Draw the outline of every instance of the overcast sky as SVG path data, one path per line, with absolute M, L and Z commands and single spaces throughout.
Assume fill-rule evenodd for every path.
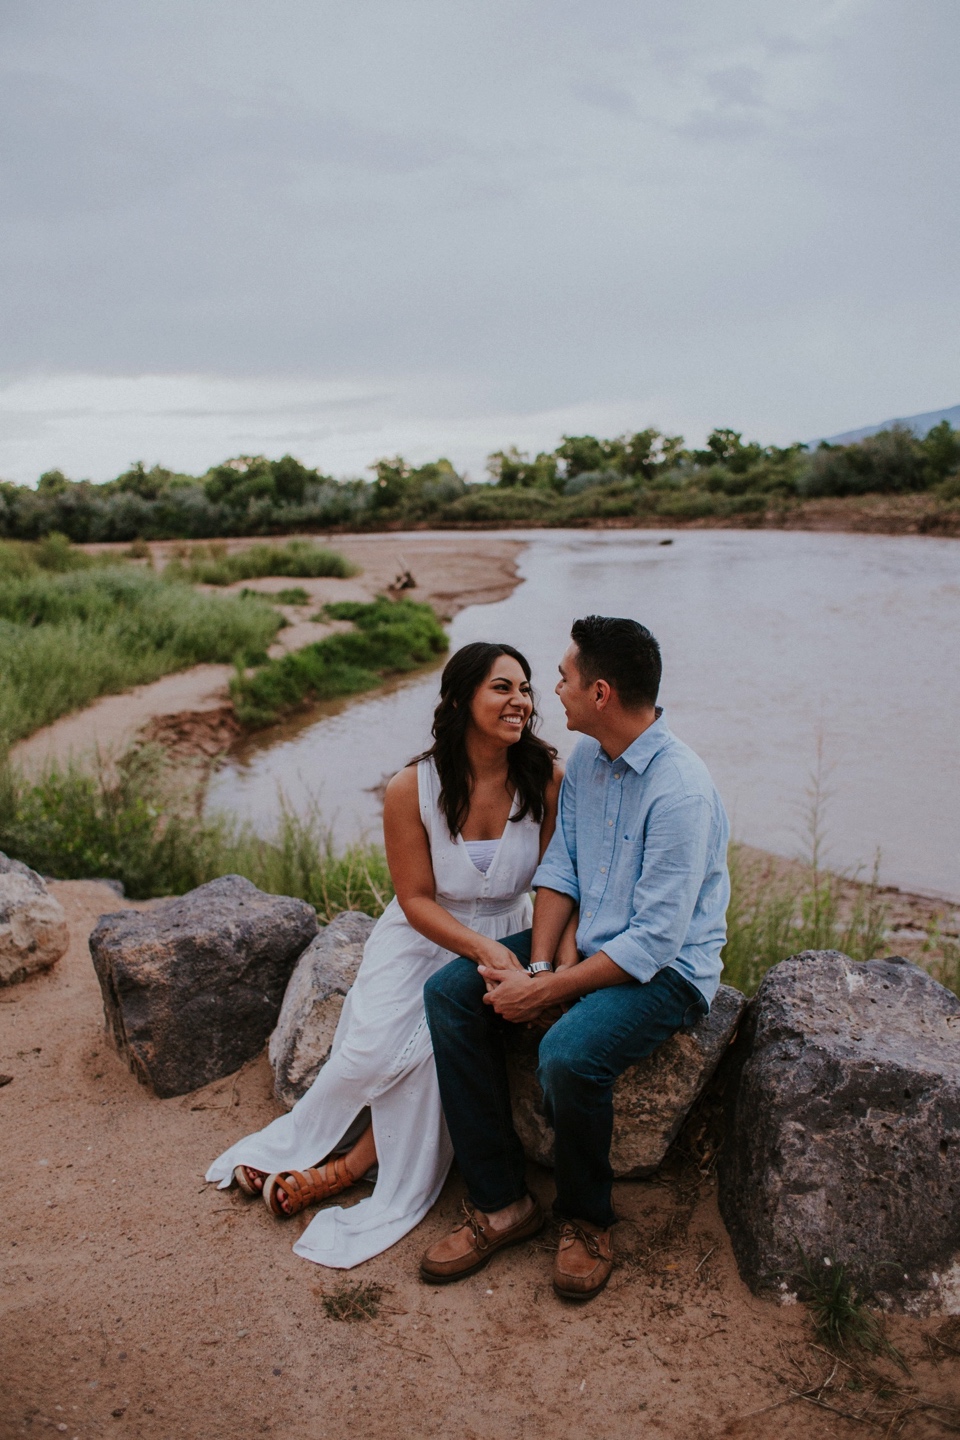
M 615 433 L 652 424 L 697 441 L 718 424 L 771 443 L 807 438 L 959 401 L 960 5 L 950 0 L 474 0 L 152 0 L 47 0 L 36 6 L 1 0 L 0 155 L 0 477 L 32 482 L 47 467 L 104 480 L 137 458 L 195 471 L 234 453 L 293 453 L 336 474 L 359 473 L 376 457 L 400 451 L 417 461 L 443 453 L 480 479 L 487 451 L 505 444 L 552 448 L 563 432 Z

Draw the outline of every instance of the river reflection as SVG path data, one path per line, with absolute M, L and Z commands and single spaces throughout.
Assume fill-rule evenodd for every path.
M 663 532 L 521 532 L 530 545 L 520 558 L 523 582 L 506 601 L 462 611 L 450 627 L 452 648 L 475 639 L 507 640 L 528 655 L 541 696 L 544 734 L 566 754 L 573 742 L 551 689 L 573 617 L 590 612 L 631 615 L 644 621 L 660 639 L 666 661 L 661 699 L 671 728 L 705 758 L 724 797 L 738 839 L 789 856 L 803 851 L 806 795 L 821 746 L 826 777 L 828 864 L 871 868 L 878 847 L 883 881 L 960 898 L 960 548 L 956 541 L 908 537 L 731 531 L 675 532 L 668 547 Z M 440 669 L 405 679 L 373 697 L 341 703 L 236 754 L 211 782 L 209 806 L 249 820 L 264 833 L 275 824 L 281 791 L 298 810 L 315 801 L 343 839 L 379 833 L 378 783 L 426 745 Z

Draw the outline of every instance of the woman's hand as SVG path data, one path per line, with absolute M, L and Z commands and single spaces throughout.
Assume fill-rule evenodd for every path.
M 482 968 L 497 973 L 515 971 L 527 974 L 518 958 L 509 948 L 494 940 L 485 937 L 477 936 L 476 955 L 478 965 Z

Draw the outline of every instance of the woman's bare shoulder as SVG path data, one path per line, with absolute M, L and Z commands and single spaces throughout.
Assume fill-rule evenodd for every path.
M 393 776 L 388 783 L 385 790 L 385 802 L 399 803 L 402 807 L 409 804 L 419 805 L 419 798 L 417 768 L 414 764 L 405 767 Z

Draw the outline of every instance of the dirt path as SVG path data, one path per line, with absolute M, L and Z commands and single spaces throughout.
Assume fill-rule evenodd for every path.
M 554 1440 L 719 1437 L 862 1437 L 866 1430 L 795 1396 L 835 1374 L 822 1402 L 848 1412 L 861 1410 L 873 1394 L 854 1373 L 812 1347 L 803 1307 L 782 1308 L 753 1298 L 739 1282 L 710 1183 L 695 1190 L 681 1172 L 617 1186 L 621 1263 L 606 1294 L 585 1308 L 566 1307 L 552 1295 L 547 1241 L 504 1253 L 480 1276 L 437 1290 L 418 1283 L 415 1266 L 421 1248 L 450 1224 L 462 1192 L 455 1176 L 418 1232 L 346 1277 L 293 1257 L 290 1245 L 306 1221 L 276 1222 L 262 1205 L 202 1184 L 203 1169 L 227 1143 L 277 1114 L 265 1057 L 233 1077 L 181 1098 L 159 1101 L 136 1083 L 108 1042 L 86 938 L 99 913 L 124 906 L 99 882 L 58 882 L 50 887 L 68 911 L 71 949 L 55 971 L 0 994 L 0 1070 L 13 1079 L 0 1089 L 5 1154 L 0 1173 L 3 1285 L 0 1306 L 0 1437 L 62 1433 L 77 1440 L 232 1440 L 249 1434 L 454 1440 Z M 890 1332 L 914 1368 L 909 1380 L 888 1366 L 866 1368 L 943 1404 L 960 1404 L 950 1350 L 926 1345 L 939 1323 L 897 1319 Z M 322 1302 L 347 1281 L 384 1286 L 383 1309 L 374 1321 L 348 1324 L 329 1318 Z M 911 1438 L 944 1433 L 922 1417 L 901 1432 Z M 531 1184 L 549 1199 L 550 1173 L 534 1169 Z
M 229 589 L 253 588 L 269 595 L 298 585 L 310 595 L 309 607 L 280 606 L 289 623 L 269 653 L 278 655 L 320 639 L 338 627 L 306 620 L 320 605 L 336 599 L 368 601 L 386 590 L 402 569 L 409 568 L 417 583 L 410 596 L 430 603 L 446 620 L 468 605 L 506 598 L 518 582 L 516 560 L 523 542 L 460 536 L 426 537 L 382 534 L 370 536 L 340 536 L 329 542 L 361 567 L 361 574 L 346 580 L 270 578 L 241 582 Z M 214 754 L 231 735 L 227 687 L 233 668 L 228 665 L 201 665 L 117 695 L 104 696 L 82 711 L 63 717 L 12 747 L 11 760 L 32 774 L 48 764 L 98 752 L 104 755 L 120 753 L 147 728 L 151 738 L 192 737 L 193 745 Z M 160 569 L 176 548 L 166 541 L 150 547 Z M 91 546 L 88 550 L 121 552 L 127 547 Z M 227 548 L 241 550 L 254 541 L 235 541 Z

